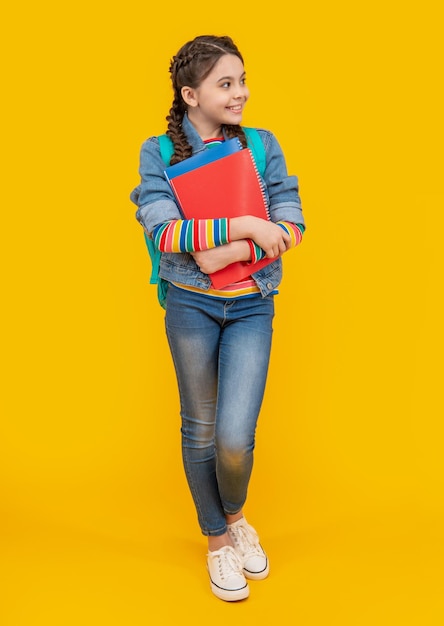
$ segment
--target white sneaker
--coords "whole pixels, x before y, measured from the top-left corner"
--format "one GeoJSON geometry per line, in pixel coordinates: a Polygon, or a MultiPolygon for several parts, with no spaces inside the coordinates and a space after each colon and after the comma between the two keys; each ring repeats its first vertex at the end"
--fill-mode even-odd
{"type": "Polygon", "coordinates": [[[226,601],[235,601],[244,599],[249,596],[249,589],[248,584],[242,571],[242,563],[235,550],[232,546],[225,546],[218,550],[208,552],[207,559],[207,563],[212,592],[219,598],[226,601]]]}
{"type": "Polygon", "coordinates": [[[226,527],[233,542],[235,549],[241,560],[245,577],[249,579],[258,580],[266,578],[269,573],[269,564],[267,556],[259,542],[259,538],[254,528],[247,523],[244,517],[226,527]]]}

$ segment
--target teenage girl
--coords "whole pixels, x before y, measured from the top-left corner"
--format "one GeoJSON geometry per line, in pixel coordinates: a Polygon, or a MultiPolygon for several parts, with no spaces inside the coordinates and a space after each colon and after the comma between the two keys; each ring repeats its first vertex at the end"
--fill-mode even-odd
{"type": "MultiPolygon", "coordinates": [[[[269,573],[268,558],[253,527],[247,523],[243,513],[252,468],[256,426],[265,388],[271,346],[274,297],[282,277],[281,254],[300,243],[305,230],[296,177],[288,175],[283,154],[275,137],[269,130],[257,129],[267,154],[263,181],[272,221],[250,216],[212,220],[184,220],[163,172],[165,168],[157,137],[151,137],[142,145],[140,163],[141,183],[130,196],[138,206],[137,219],[162,252],[159,274],[168,284],[165,321],[167,335],[177,377],[180,399],[183,464],[202,532],[208,539],[207,564],[212,592],[219,598],[230,601],[244,599],[250,594],[247,579],[264,579],[269,573]],[[274,260],[264,268],[242,281],[219,290],[213,289],[208,275],[236,261],[254,262],[263,256],[274,260]],[[189,228],[201,233],[198,239],[185,236],[189,228]]],[[[240,123],[249,95],[242,56],[230,37],[200,36],[185,44],[173,58],[170,67],[174,97],[167,121],[167,133],[174,145],[172,165],[236,135],[247,148],[246,137],[240,123]]]]}

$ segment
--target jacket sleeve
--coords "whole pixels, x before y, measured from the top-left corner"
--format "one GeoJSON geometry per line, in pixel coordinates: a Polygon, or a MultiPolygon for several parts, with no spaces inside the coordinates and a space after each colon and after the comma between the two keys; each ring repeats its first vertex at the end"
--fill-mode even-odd
{"type": "Polygon", "coordinates": [[[264,180],[266,187],[266,192],[269,204],[271,218],[274,222],[285,221],[305,225],[299,193],[299,189],[298,178],[293,175],[288,175],[284,154],[275,136],[269,131],[260,131],[266,152],[266,168],[264,174],[264,180]]]}
{"type": "Polygon", "coordinates": [[[169,185],[164,175],[165,165],[161,157],[157,137],[151,137],[143,143],[140,154],[140,163],[139,170],[141,182],[131,193],[130,198],[138,207],[136,218],[147,232],[151,233],[155,226],[166,221],[181,219],[181,215],[169,185]]]}

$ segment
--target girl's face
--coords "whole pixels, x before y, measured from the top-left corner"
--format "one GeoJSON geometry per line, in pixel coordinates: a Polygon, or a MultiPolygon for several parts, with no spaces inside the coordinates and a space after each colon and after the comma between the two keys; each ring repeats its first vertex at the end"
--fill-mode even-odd
{"type": "Polygon", "coordinates": [[[219,135],[221,131],[221,125],[237,125],[241,123],[243,110],[249,96],[249,90],[245,83],[245,71],[241,61],[236,55],[226,54],[220,58],[210,73],[196,89],[186,87],[182,88],[182,95],[188,106],[188,114],[191,121],[203,139],[207,139],[219,135]]]}

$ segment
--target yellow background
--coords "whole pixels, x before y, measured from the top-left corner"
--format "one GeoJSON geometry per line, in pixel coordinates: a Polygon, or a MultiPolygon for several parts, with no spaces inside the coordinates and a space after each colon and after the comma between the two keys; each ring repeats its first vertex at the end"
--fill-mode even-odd
{"type": "Polygon", "coordinates": [[[43,2],[10,6],[2,16],[2,294],[1,551],[0,622],[5,626],[60,626],[216,623],[328,625],[407,624],[443,624],[443,544],[442,375],[443,369],[442,242],[443,232],[442,23],[437,2],[307,2],[284,4],[181,2],[43,2]],[[268,581],[252,584],[248,602],[226,604],[212,597],[205,570],[205,539],[200,535],[181,467],[177,391],[163,328],[163,314],[148,283],[149,261],[128,194],[138,182],[139,147],[146,137],[163,132],[170,103],[169,60],[183,42],[201,33],[231,34],[244,54],[251,96],[243,123],[272,129],[285,150],[289,171],[298,175],[308,229],[302,247],[285,256],[285,276],[279,296],[270,376],[258,434],[256,461],[246,513],[270,553],[272,572],[268,581]]]}

